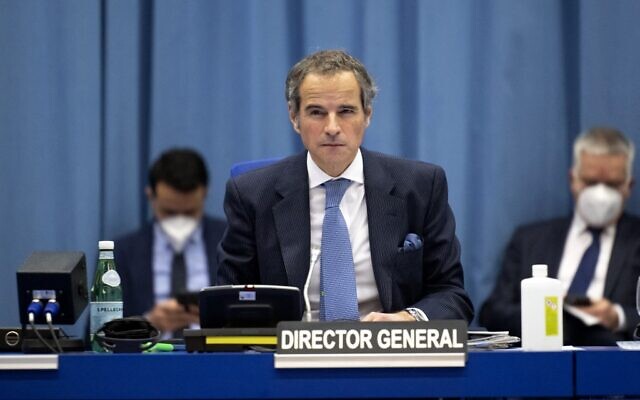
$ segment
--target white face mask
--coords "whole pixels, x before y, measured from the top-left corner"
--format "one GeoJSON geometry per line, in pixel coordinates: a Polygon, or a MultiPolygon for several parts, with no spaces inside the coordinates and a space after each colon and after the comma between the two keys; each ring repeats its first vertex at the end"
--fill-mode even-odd
{"type": "Polygon", "coordinates": [[[620,192],[602,183],[587,187],[579,193],[577,201],[577,210],[581,217],[586,221],[589,226],[597,228],[603,228],[615,220],[621,214],[623,203],[623,197],[620,192]]]}
{"type": "Polygon", "coordinates": [[[170,243],[176,253],[182,252],[187,242],[187,241],[197,228],[199,222],[195,218],[183,215],[170,216],[159,221],[160,226],[167,236],[170,243]]]}

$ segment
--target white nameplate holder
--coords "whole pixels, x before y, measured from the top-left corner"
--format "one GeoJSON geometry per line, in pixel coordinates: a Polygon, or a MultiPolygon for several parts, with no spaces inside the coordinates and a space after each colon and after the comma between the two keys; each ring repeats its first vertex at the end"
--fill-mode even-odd
{"type": "Polygon", "coordinates": [[[40,354],[18,355],[4,355],[0,355],[0,370],[57,370],[59,361],[57,354],[40,354]]]}
{"type": "Polygon", "coordinates": [[[277,349],[273,359],[275,368],[347,368],[464,367],[467,359],[467,322],[460,320],[438,320],[419,322],[282,322],[277,325],[277,349]]]}

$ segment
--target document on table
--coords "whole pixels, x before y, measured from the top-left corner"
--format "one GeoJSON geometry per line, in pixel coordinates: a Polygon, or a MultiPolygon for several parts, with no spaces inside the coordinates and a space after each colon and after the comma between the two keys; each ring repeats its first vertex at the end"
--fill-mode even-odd
{"type": "Polygon", "coordinates": [[[617,341],[617,345],[621,348],[627,350],[640,350],[640,341],[617,341]]]}
{"type": "Polygon", "coordinates": [[[515,336],[511,336],[508,331],[468,331],[468,337],[467,346],[471,349],[475,348],[480,349],[489,349],[506,348],[510,347],[514,344],[520,342],[520,338],[515,336]]]}
{"type": "Polygon", "coordinates": [[[600,323],[601,321],[596,317],[581,310],[577,307],[569,305],[565,303],[564,308],[566,311],[582,321],[586,326],[592,326],[600,323]]]}

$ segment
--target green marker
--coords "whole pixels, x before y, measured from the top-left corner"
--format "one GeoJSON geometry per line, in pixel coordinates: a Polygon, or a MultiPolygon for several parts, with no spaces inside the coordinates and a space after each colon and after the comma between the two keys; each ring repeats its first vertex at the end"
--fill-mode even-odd
{"type": "MultiPolygon", "coordinates": [[[[148,349],[143,352],[170,352],[174,351],[174,347],[172,344],[166,343],[161,343],[159,342],[154,345],[148,349]]],[[[143,346],[146,346],[150,344],[150,342],[143,344],[143,346]]]]}

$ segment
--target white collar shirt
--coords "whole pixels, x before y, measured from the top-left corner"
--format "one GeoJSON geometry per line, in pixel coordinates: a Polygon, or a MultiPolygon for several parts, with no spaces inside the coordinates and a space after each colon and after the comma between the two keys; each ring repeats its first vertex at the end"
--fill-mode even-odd
{"type": "MultiPolygon", "coordinates": [[[[153,261],[152,265],[153,271],[154,294],[156,302],[168,299],[171,294],[171,270],[174,251],[166,235],[157,222],[154,224],[153,261]]],[[[188,240],[183,251],[185,259],[187,291],[198,291],[203,288],[210,285],[209,271],[202,229],[202,222],[197,228],[188,240]]]]}
{"type": "Polygon", "coordinates": [[[355,269],[359,313],[361,317],[373,311],[381,311],[381,305],[372,266],[369,239],[369,234],[364,183],[363,158],[359,149],[355,158],[346,170],[338,177],[332,177],[322,171],[307,152],[307,165],[309,181],[310,235],[311,249],[310,272],[308,279],[308,297],[311,313],[305,317],[309,320],[318,320],[320,297],[320,256],[322,228],[325,211],[325,190],[322,184],[327,181],[339,178],[349,179],[351,183],[347,189],[340,203],[340,208],[346,223],[349,233],[355,269]]]}
{"type": "MultiPolygon", "coordinates": [[[[588,229],[586,221],[580,216],[578,212],[574,212],[572,222],[566,239],[557,277],[562,283],[566,294],[575,275],[583,255],[586,250],[592,243],[592,235],[588,229]]],[[[587,290],[586,296],[593,300],[597,300],[603,298],[604,294],[605,284],[612,253],[616,232],[616,224],[612,224],[604,228],[600,236],[600,250],[593,278],[587,290]]],[[[614,305],[619,318],[619,324],[618,328],[621,329],[626,325],[624,314],[620,305],[614,305]]]]}

